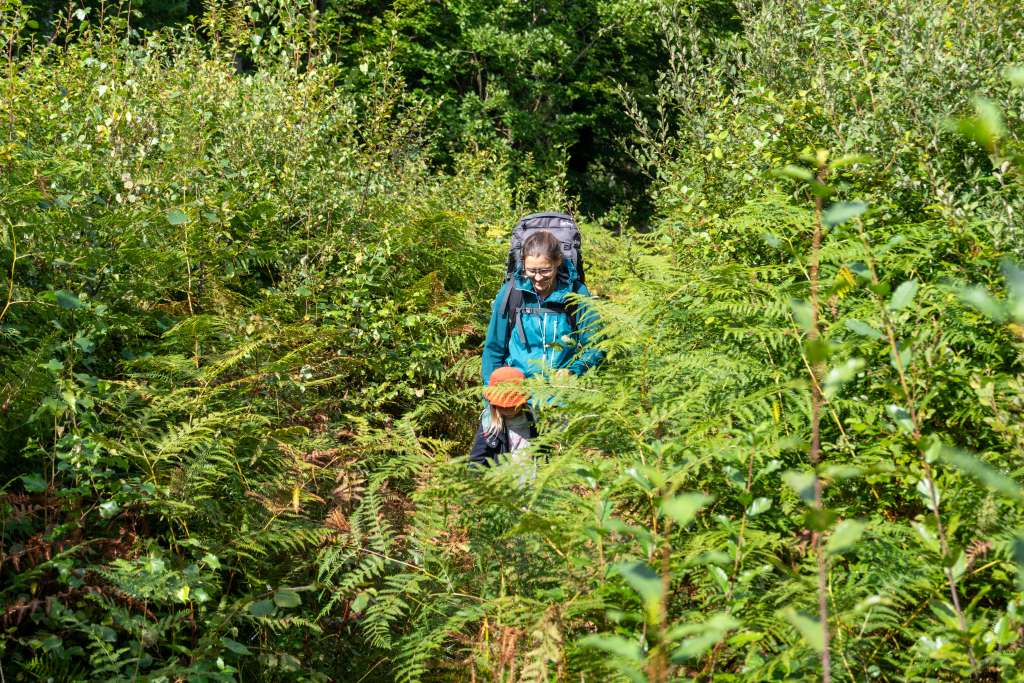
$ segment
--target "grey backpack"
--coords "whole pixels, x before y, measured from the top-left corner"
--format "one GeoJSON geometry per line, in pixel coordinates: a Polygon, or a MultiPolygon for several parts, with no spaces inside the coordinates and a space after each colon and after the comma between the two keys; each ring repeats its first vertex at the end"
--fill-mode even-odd
{"type": "Polygon", "coordinates": [[[543,230],[550,233],[561,242],[563,259],[572,260],[579,282],[585,282],[585,278],[581,247],[581,233],[575,221],[567,214],[552,212],[539,212],[521,218],[513,231],[506,269],[506,281],[522,266],[522,246],[527,237],[534,231],[543,230]]]}
{"type": "MultiPolygon", "coordinates": [[[[540,230],[548,231],[561,242],[563,259],[572,261],[577,274],[577,279],[572,286],[575,293],[577,284],[585,282],[584,266],[581,250],[581,234],[577,225],[570,215],[554,212],[540,212],[525,216],[519,220],[513,232],[507,262],[505,281],[510,281],[522,265],[522,246],[527,237],[533,232],[540,230]]],[[[522,303],[522,292],[510,283],[505,293],[504,299],[500,307],[503,316],[508,321],[509,331],[516,329],[523,344],[528,343],[521,325],[522,303]]],[[[551,306],[564,309],[573,330],[577,330],[577,312],[574,304],[552,304],[551,306]]]]}

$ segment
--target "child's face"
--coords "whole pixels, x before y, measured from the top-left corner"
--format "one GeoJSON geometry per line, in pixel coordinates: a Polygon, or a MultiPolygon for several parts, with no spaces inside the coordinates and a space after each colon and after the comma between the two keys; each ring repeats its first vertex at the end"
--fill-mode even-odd
{"type": "Polygon", "coordinates": [[[522,406],[512,407],[514,408],[500,407],[496,406],[497,412],[503,417],[511,417],[516,415],[521,412],[522,406]]]}

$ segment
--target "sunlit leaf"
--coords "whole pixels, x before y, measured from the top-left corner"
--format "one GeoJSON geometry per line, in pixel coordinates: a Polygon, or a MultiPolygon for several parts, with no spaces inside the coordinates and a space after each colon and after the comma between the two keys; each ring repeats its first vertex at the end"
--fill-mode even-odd
{"type": "Polygon", "coordinates": [[[753,501],[747,510],[747,515],[750,517],[754,517],[770,509],[772,505],[772,499],[765,497],[759,497],[753,501]]]}
{"type": "Polygon", "coordinates": [[[815,485],[816,477],[813,472],[799,471],[788,471],[783,473],[782,477],[786,484],[790,486],[805,503],[812,503],[815,499],[815,485]]]}
{"type": "Polygon", "coordinates": [[[642,662],[644,655],[643,650],[640,644],[633,640],[629,640],[621,636],[604,634],[593,634],[584,637],[578,643],[584,647],[590,647],[599,649],[610,654],[637,662],[642,662]]]}
{"type": "Polygon", "coordinates": [[[698,511],[712,501],[713,497],[698,493],[684,493],[662,502],[662,512],[671,518],[681,526],[686,526],[694,519],[698,511]]]}
{"type": "Polygon", "coordinates": [[[821,624],[818,620],[799,612],[792,608],[786,608],[782,613],[786,620],[794,626],[811,648],[819,652],[823,651],[824,647],[824,635],[822,629],[821,624]]]}
{"type": "Polygon", "coordinates": [[[889,303],[890,310],[894,311],[898,311],[903,309],[910,305],[914,299],[918,290],[918,284],[916,280],[908,280],[899,285],[893,293],[889,303]]]}
{"type": "Polygon", "coordinates": [[[275,604],[280,607],[286,608],[297,607],[301,605],[301,598],[298,593],[289,589],[282,588],[275,592],[273,599],[275,604]]]}
{"type": "Polygon", "coordinates": [[[965,451],[943,445],[939,452],[939,458],[976,479],[987,487],[1013,499],[1019,499],[1023,498],[1021,485],[995,468],[965,451]]]}
{"type": "Polygon", "coordinates": [[[827,552],[832,555],[840,554],[851,548],[860,540],[865,528],[865,523],[852,519],[847,519],[838,523],[835,528],[829,536],[826,546],[827,552]]]}
{"type": "Polygon", "coordinates": [[[167,211],[166,218],[169,224],[176,226],[185,224],[189,222],[188,216],[185,212],[178,208],[167,211]]]}
{"type": "Polygon", "coordinates": [[[860,320],[851,318],[844,321],[844,326],[848,329],[861,336],[876,340],[880,340],[885,337],[882,333],[870,325],[860,320]]]}
{"type": "Polygon", "coordinates": [[[831,205],[823,213],[822,219],[825,224],[830,227],[834,227],[840,225],[860,216],[867,210],[868,205],[861,201],[854,201],[852,202],[838,202],[831,205]]]}

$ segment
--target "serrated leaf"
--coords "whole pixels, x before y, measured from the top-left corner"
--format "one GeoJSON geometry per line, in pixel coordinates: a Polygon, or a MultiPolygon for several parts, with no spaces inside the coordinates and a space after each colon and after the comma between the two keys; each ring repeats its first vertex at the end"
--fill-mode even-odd
{"type": "Polygon", "coordinates": [[[298,593],[289,589],[280,589],[274,593],[273,599],[275,604],[280,607],[285,608],[297,607],[301,605],[301,598],[298,593]]]}
{"type": "Polygon", "coordinates": [[[251,615],[258,617],[264,617],[272,614],[275,610],[274,602],[268,599],[264,599],[251,604],[248,609],[251,615]]]}
{"type": "Polygon", "coordinates": [[[176,226],[183,225],[189,222],[189,218],[187,214],[179,208],[175,208],[168,211],[166,215],[166,218],[169,224],[176,226]]]}
{"type": "Polygon", "coordinates": [[[876,340],[880,340],[884,338],[883,334],[872,326],[860,320],[851,318],[844,321],[844,326],[856,334],[865,337],[876,340]]]}
{"type": "Polygon", "coordinates": [[[868,205],[861,201],[854,201],[852,202],[836,202],[823,212],[822,217],[823,222],[829,227],[835,227],[860,216],[868,210],[868,205]]]}
{"type": "Polygon", "coordinates": [[[894,311],[898,311],[903,309],[910,305],[915,297],[919,286],[916,280],[908,280],[899,285],[893,293],[889,303],[890,310],[894,311]]]}
{"type": "Polygon", "coordinates": [[[221,637],[221,643],[229,650],[239,655],[251,655],[251,651],[244,645],[234,640],[225,637],[221,637]]]}
{"type": "Polygon", "coordinates": [[[824,650],[824,636],[820,622],[818,620],[799,612],[792,608],[783,609],[783,615],[789,623],[793,625],[805,640],[815,651],[820,652],[824,650]]]}
{"type": "Polygon", "coordinates": [[[865,523],[852,519],[848,519],[840,522],[829,536],[826,546],[826,551],[831,555],[841,554],[852,547],[860,540],[865,528],[865,523]]]}
{"type": "Polygon", "coordinates": [[[57,304],[62,308],[70,310],[81,309],[84,305],[78,297],[72,293],[65,290],[58,290],[54,293],[55,295],[57,304]]]}
{"type": "Polygon", "coordinates": [[[694,519],[698,511],[712,501],[712,497],[699,493],[684,493],[662,502],[662,512],[681,526],[686,526],[694,519]]]}

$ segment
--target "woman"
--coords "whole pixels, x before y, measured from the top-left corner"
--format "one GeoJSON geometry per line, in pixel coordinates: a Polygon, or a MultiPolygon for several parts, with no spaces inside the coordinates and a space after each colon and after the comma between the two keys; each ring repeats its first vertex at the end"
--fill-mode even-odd
{"type": "Polygon", "coordinates": [[[575,297],[590,297],[590,292],[578,278],[573,262],[563,259],[561,242],[548,232],[539,229],[524,240],[522,250],[522,266],[500,290],[492,305],[492,312],[483,349],[482,366],[483,384],[487,384],[496,368],[507,366],[518,368],[526,376],[559,374],[563,371],[579,376],[602,361],[603,354],[590,346],[597,318],[584,301],[576,302],[575,297]],[[504,310],[512,287],[521,292],[521,304],[514,310],[504,310]]]}

